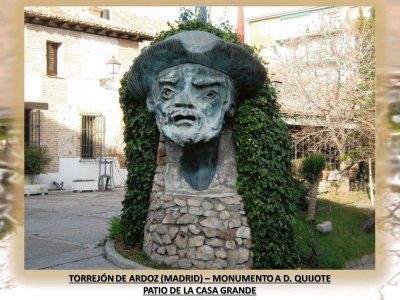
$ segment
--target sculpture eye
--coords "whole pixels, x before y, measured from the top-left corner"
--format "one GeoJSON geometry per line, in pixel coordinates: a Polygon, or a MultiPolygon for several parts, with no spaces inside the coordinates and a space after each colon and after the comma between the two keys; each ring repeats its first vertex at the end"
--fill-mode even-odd
{"type": "Polygon", "coordinates": [[[216,92],[212,91],[208,91],[205,96],[209,99],[213,99],[217,94],[216,92]]]}
{"type": "Polygon", "coordinates": [[[172,90],[168,88],[164,88],[162,91],[162,96],[168,98],[172,95],[172,90]]]}

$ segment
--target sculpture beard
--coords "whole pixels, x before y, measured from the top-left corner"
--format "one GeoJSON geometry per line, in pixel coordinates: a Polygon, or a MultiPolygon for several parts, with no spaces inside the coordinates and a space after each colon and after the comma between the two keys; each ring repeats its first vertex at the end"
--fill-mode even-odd
{"type": "Polygon", "coordinates": [[[149,111],[155,111],[157,125],[161,133],[168,139],[181,146],[209,141],[220,133],[222,127],[225,114],[231,107],[234,100],[234,84],[228,76],[216,70],[196,64],[186,64],[173,67],[160,72],[153,83],[152,90],[147,100],[147,104],[149,111]]]}

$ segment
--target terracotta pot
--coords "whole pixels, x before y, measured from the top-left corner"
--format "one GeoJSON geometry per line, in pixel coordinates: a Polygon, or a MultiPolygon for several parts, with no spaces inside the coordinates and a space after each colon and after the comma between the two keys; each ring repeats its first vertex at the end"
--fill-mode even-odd
{"type": "Polygon", "coordinates": [[[322,180],[324,181],[328,180],[329,175],[330,171],[328,170],[323,170],[322,173],[322,180]]]}

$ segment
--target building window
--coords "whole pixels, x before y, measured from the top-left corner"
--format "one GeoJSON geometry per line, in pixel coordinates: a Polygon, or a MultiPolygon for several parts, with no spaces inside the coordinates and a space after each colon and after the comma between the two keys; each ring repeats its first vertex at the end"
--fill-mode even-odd
{"type": "Polygon", "coordinates": [[[82,115],[81,122],[81,160],[92,160],[102,157],[105,132],[105,119],[103,115],[86,114],[82,115]]]}
{"type": "Polygon", "coordinates": [[[53,76],[57,76],[58,72],[58,51],[61,44],[59,43],[52,42],[48,41],[47,44],[47,75],[53,76]]]}
{"type": "Polygon", "coordinates": [[[38,109],[25,109],[24,114],[25,114],[24,119],[24,140],[25,144],[35,144],[40,145],[40,110],[38,109]]]}
{"type": "Polygon", "coordinates": [[[103,9],[101,12],[101,18],[108,20],[112,20],[111,19],[110,17],[111,13],[110,9],[103,9]]]}

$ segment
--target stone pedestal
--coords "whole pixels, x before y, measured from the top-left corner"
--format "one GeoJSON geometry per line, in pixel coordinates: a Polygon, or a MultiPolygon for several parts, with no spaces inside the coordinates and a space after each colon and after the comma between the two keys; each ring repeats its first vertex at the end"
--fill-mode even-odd
{"type": "Polygon", "coordinates": [[[179,165],[179,147],[168,142],[161,141],[159,150],[165,150],[166,159],[162,158],[164,153],[159,153],[158,166],[154,181],[149,210],[144,233],[144,250],[151,260],[160,263],[165,263],[174,267],[188,269],[246,269],[252,266],[251,233],[247,221],[242,198],[237,193],[235,188],[237,175],[232,140],[232,133],[230,129],[225,129],[222,133],[219,151],[219,160],[216,174],[208,190],[196,191],[188,186],[180,172],[179,165]]]}

